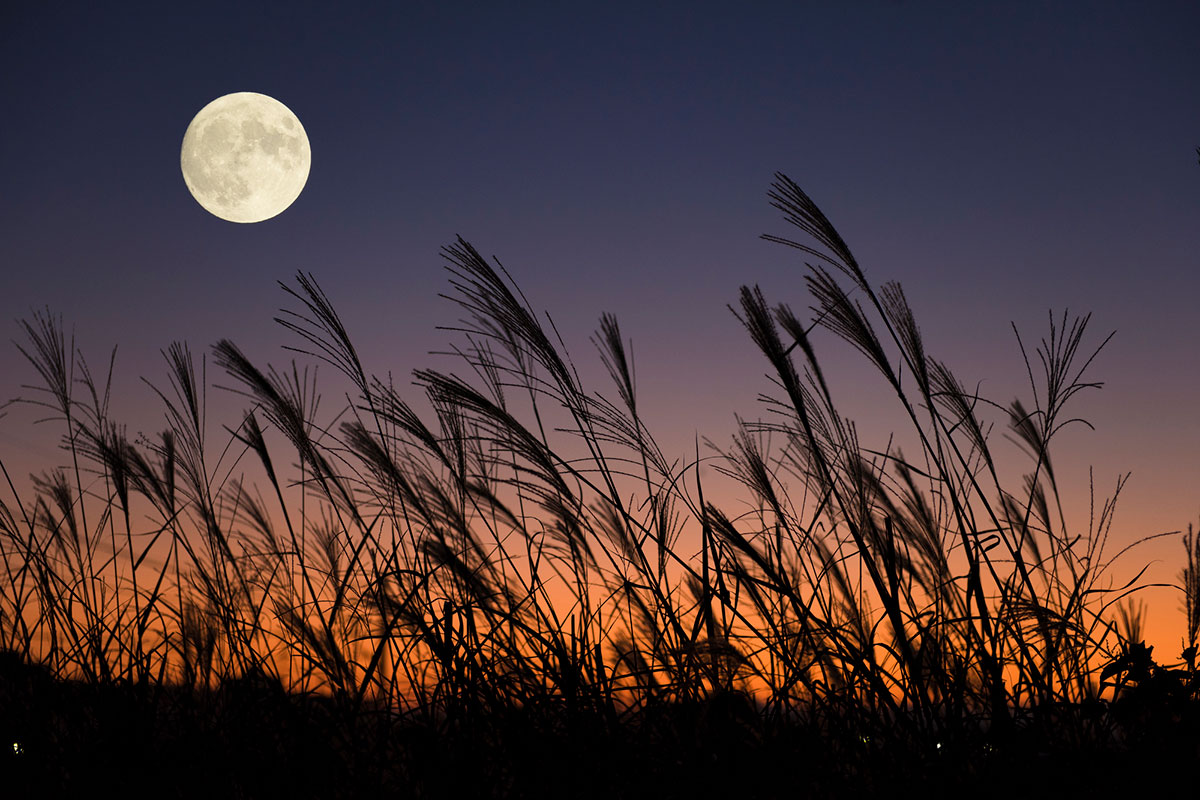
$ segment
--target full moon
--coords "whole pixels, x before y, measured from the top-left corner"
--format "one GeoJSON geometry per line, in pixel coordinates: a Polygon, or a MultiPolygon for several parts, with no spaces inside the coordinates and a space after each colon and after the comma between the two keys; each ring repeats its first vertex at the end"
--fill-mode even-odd
{"type": "Polygon", "coordinates": [[[217,98],[202,108],[191,121],[184,135],[181,154],[181,170],[190,193],[203,208],[221,219],[241,223],[259,222],[274,217],[289,207],[304,189],[310,170],[310,148],[307,136],[297,117],[283,104],[269,96],[252,92],[238,92],[217,98]]]}

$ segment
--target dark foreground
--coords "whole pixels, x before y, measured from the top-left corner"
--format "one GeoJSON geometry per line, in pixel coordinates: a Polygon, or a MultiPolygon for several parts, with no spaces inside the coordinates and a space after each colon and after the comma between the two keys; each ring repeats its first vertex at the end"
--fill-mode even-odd
{"type": "Polygon", "coordinates": [[[622,716],[550,706],[507,711],[463,709],[454,719],[430,720],[360,708],[353,711],[330,697],[294,697],[267,683],[237,682],[206,692],[131,685],[101,686],[60,682],[4,653],[0,681],[0,732],[4,736],[0,787],[7,796],[78,796],[101,789],[126,797],[593,797],[597,798],[828,797],[919,795],[929,797],[1116,796],[1160,786],[1193,787],[1200,756],[1200,704],[1171,685],[1146,683],[1119,702],[1013,714],[1008,724],[940,723],[937,741],[911,720],[886,723],[863,712],[824,719],[773,720],[736,695],[690,704],[673,703],[622,716]]]}

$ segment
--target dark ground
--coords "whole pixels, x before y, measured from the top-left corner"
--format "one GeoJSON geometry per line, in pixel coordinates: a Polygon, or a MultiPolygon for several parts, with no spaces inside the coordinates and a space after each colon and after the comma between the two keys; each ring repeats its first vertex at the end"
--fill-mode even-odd
{"type": "Polygon", "coordinates": [[[54,681],[48,672],[5,654],[0,659],[0,788],[9,796],[78,796],[100,790],[127,797],[573,797],[622,798],[927,796],[932,797],[1118,797],[1162,786],[1191,793],[1200,763],[1200,707],[1194,699],[1131,693],[1125,702],[1018,715],[1006,731],[956,733],[944,726],[941,747],[915,732],[869,720],[782,721],[769,719],[734,694],[697,704],[669,704],[624,718],[557,707],[461,714],[438,722],[368,710],[352,712],[328,697],[292,697],[271,684],[240,681],[206,692],[136,685],[96,685],[54,681]]]}

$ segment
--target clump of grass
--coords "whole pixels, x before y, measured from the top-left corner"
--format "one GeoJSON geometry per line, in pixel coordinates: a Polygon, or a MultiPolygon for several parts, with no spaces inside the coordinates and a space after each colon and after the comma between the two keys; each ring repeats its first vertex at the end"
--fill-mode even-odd
{"type": "MultiPolygon", "coordinates": [[[[753,784],[763,791],[798,762],[815,794],[929,776],[971,784],[1047,752],[1078,761],[1125,747],[1134,717],[1110,705],[1159,673],[1140,656],[1140,615],[1124,602],[1140,584],[1114,585],[1106,547],[1123,478],[1084,532],[1067,525],[1050,451],[1079,393],[1101,385],[1085,376],[1106,341],[1085,348],[1090,317],[1051,316],[1048,335],[1030,353],[1018,334],[1030,394],[1002,405],[980,397],[927,348],[900,284],[873,285],[829,220],[798,186],[779,175],[769,197],[806,240],[767,237],[805,254],[812,316],[769,303],[757,287],[742,288],[734,313],[765,360],[776,389],[759,421],[740,421],[729,446],[682,460],[664,454],[640,413],[630,347],[614,317],[603,314],[593,341],[613,388],[586,388],[550,319],[534,311],[503,268],[460,239],[443,252],[460,321],[454,328],[462,373],[416,369],[414,401],[363,366],[346,325],[311,275],[298,275],[280,323],[297,337],[296,354],[333,367],[351,403],[327,418],[309,368],[259,368],[231,341],[218,342],[211,357],[249,404],[216,451],[206,426],[206,368],[180,343],[167,348],[168,385],[157,389],[169,426],[154,438],[131,441],[109,416],[107,395],[50,314],[35,315],[21,348],[42,381],[34,397],[61,427],[69,467],[35,478],[31,496],[0,501],[0,647],[52,679],[90,688],[83,703],[107,703],[113,688],[129,687],[145,731],[181,730],[157,743],[172,764],[197,747],[233,764],[264,758],[283,775],[305,758],[324,759],[344,790],[381,785],[433,794],[533,794],[588,769],[593,794],[680,794],[753,784]],[[859,351],[906,422],[884,446],[860,442],[817,358],[832,336],[859,351]],[[713,502],[699,468],[706,461],[741,487],[751,512],[735,514],[713,502]],[[1018,480],[1005,480],[991,432],[1001,423],[1029,458],[1018,480]],[[218,729],[238,730],[237,746],[210,751],[218,729]],[[613,762],[628,767],[625,780],[599,771],[613,762]]],[[[1185,583],[1191,654],[1170,703],[1195,706],[1195,549],[1189,532],[1185,583]]],[[[39,752],[65,754],[82,747],[64,711],[42,712],[39,752]]],[[[232,777],[238,792],[259,792],[258,778],[232,777]]]]}

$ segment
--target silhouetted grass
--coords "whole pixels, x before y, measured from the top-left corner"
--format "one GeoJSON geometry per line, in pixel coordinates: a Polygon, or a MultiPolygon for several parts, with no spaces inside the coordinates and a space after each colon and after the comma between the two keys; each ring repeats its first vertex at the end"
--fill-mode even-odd
{"type": "Polygon", "coordinates": [[[1141,641],[1138,607],[1127,604],[1141,578],[1116,586],[1106,546],[1122,481],[1083,531],[1067,524],[1051,457],[1051,440],[1076,419],[1068,409],[1105,340],[1084,346],[1090,317],[1050,317],[1050,330],[1030,354],[1019,336],[1031,394],[1002,406],[978,396],[927,349],[901,286],[873,286],[827,218],[794,183],[779,175],[769,197],[807,240],[774,238],[807,256],[811,320],[745,286],[733,311],[764,358],[776,389],[762,421],[741,421],[729,447],[708,457],[752,510],[735,515],[708,499],[697,452],[685,463],[665,455],[640,415],[629,347],[614,317],[602,315],[594,343],[613,386],[599,393],[586,387],[549,320],[534,311],[505,272],[461,239],[445,249],[463,374],[416,369],[421,410],[363,367],[346,326],[311,276],[299,275],[279,322],[297,337],[296,351],[336,368],[353,402],[331,425],[318,412],[318,392],[307,368],[260,369],[231,341],[215,344],[211,358],[248,400],[244,417],[218,438],[206,426],[204,373],[184,344],[167,348],[168,384],[157,389],[170,424],[155,438],[132,441],[109,415],[107,391],[48,312],[24,324],[22,350],[41,380],[29,397],[60,423],[69,463],[0,503],[0,683],[8,779],[53,793],[78,791],[104,777],[143,794],[503,796],[819,795],[891,790],[909,780],[938,793],[1114,789],[1113,766],[1167,773],[1197,755],[1197,549],[1189,528],[1183,583],[1190,644],[1176,668],[1159,667],[1141,641]],[[907,421],[882,450],[860,443],[818,361],[816,328],[850,344],[879,375],[878,389],[907,421]],[[998,419],[1029,458],[1024,476],[1006,482],[990,434],[998,419]]]}

